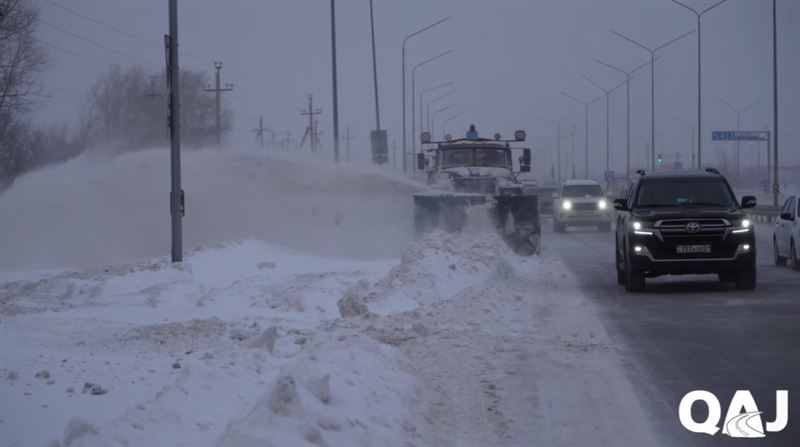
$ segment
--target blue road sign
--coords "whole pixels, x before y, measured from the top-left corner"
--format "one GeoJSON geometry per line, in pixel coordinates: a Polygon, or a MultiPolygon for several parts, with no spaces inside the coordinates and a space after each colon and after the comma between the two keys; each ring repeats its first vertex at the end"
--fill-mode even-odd
{"type": "Polygon", "coordinates": [[[712,131],[712,141],[765,141],[769,140],[769,132],[765,131],[712,131]]]}
{"type": "Polygon", "coordinates": [[[762,179],[760,182],[760,184],[761,188],[766,190],[769,186],[769,181],[766,179],[762,179]]]}
{"type": "Polygon", "coordinates": [[[604,175],[605,181],[609,182],[613,180],[614,178],[614,171],[605,171],[604,175]]]}

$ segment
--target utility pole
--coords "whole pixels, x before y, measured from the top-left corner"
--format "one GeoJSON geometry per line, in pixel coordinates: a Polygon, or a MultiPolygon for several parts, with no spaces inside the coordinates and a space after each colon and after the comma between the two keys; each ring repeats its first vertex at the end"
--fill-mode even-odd
{"type": "Polygon", "coordinates": [[[320,108],[314,109],[313,106],[313,94],[307,94],[308,102],[308,111],[301,110],[300,114],[308,117],[309,122],[298,148],[302,148],[307,138],[309,139],[312,152],[316,152],[316,140],[317,142],[314,120],[314,116],[322,113],[320,108]]]}
{"type": "Polygon", "coordinates": [[[698,71],[697,75],[698,79],[698,121],[697,125],[698,151],[698,167],[700,167],[702,162],[702,96],[701,43],[701,21],[702,15],[728,0],[721,0],[701,11],[696,10],[677,0],[671,0],[675,3],[691,11],[696,15],[697,21],[697,49],[698,71]]]}
{"type": "Polygon", "coordinates": [[[182,218],[185,212],[184,203],[184,193],[181,186],[180,141],[180,124],[179,83],[179,69],[177,0],[169,0],[169,35],[164,36],[167,49],[167,81],[169,102],[168,107],[169,112],[170,142],[171,185],[170,202],[172,247],[171,253],[173,262],[182,262],[182,218]]]}
{"type": "MultiPolygon", "coordinates": [[[[263,116],[259,116],[259,127],[254,129],[253,130],[253,131],[256,135],[256,139],[260,141],[260,148],[263,149],[264,147],[264,138],[263,140],[264,133],[269,131],[269,129],[263,127],[263,116]]],[[[273,145],[274,143],[274,136],[273,138],[273,145]]]]}
{"type": "MultiPolygon", "coordinates": [[[[406,70],[405,66],[406,54],[406,44],[409,39],[452,18],[452,16],[450,16],[433,23],[417,31],[406,36],[402,43],[401,69],[402,87],[402,124],[403,132],[402,141],[403,157],[402,164],[404,174],[407,170],[407,145],[406,140],[407,136],[406,123],[406,101],[407,97],[406,92],[406,70]]],[[[413,105],[414,98],[412,94],[412,107],[413,105]]],[[[412,132],[412,142],[414,138],[413,131],[412,132]]]]}
{"type": "Polygon", "coordinates": [[[563,95],[583,105],[585,110],[585,121],[584,125],[585,129],[584,133],[585,135],[585,161],[584,178],[589,179],[588,171],[589,157],[588,155],[589,153],[588,149],[589,135],[588,119],[589,113],[589,105],[590,105],[604,97],[604,95],[602,95],[593,100],[587,102],[580,99],[565,92],[562,92],[562,96],[563,95]]]}
{"type": "Polygon", "coordinates": [[[355,139],[351,135],[350,130],[350,126],[346,127],[346,134],[344,138],[346,142],[346,148],[345,159],[348,164],[351,160],[350,153],[350,142],[355,139]]]}
{"type": "MultiPolygon", "coordinates": [[[[651,170],[655,170],[655,84],[655,67],[654,63],[656,58],[655,53],[669,45],[693,33],[693,30],[685,33],[657,47],[653,48],[648,47],[638,42],[615,31],[611,30],[610,32],[649,52],[651,58],[650,62],[651,70],[651,141],[650,145],[652,153],[651,154],[651,170]]],[[[698,147],[698,153],[700,155],[700,148],[698,147]]],[[[698,129],[698,133],[702,133],[702,131],[698,129]]],[[[698,155],[698,160],[701,157],[698,155]]]]}
{"type": "Polygon", "coordinates": [[[335,0],[330,0],[331,31],[332,59],[332,80],[333,102],[333,128],[334,150],[334,160],[337,164],[339,161],[339,133],[338,110],[338,97],[337,74],[336,41],[335,14],[335,0]]]}
{"type": "MultiPolygon", "coordinates": [[[[630,82],[632,74],[642,68],[650,64],[649,61],[630,71],[626,71],[602,61],[596,60],[595,62],[605,66],[625,75],[626,77],[626,104],[627,102],[626,111],[626,179],[630,179],[630,82]]],[[[656,58],[656,60],[660,58],[660,56],[656,58]]]]}
{"type": "Polygon", "coordinates": [[[778,203],[780,188],[778,162],[779,164],[778,153],[778,78],[777,53],[777,31],[776,8],[776,0],[773,0],[772,8],[773,18],[773,129],[774,141],[773,145],[774,151],[774,174],[773,197],[773,206],[777,207],[780,204],[778,203]]]}
{"type": "Polygon", "coordinates": [[[227,91],[233,91],[233,84],[225,84],[224,88],[221,87],[221,74],[222,62],[218,61],[214,61],[214,67],[216,71],[215,76],[215,88],[212,89],[210,85],[207,85],[204,91],[209,92],[214,92],[216,97],[215,100],[216,122],[216,138],[217,146],[221,147],[221,93],[227,91]]]}

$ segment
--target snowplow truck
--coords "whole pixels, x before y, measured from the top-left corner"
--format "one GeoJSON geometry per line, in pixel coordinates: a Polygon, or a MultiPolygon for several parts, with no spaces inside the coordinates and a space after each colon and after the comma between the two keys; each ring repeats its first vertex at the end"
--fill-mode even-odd
{"type": "Polygon", "coordinates": [[[448,134],[443,141],[432,141],[430,133],[426,132],[421,135],[422,150],[417,154],[417,169],[426,173],[428,189],[414,195],[414,220],[415,232],[419,235],[436,228],[452,232],[462,231],[466,223],[468,207],[488,203],[493,223],[507,244],[518,254],[527,255],[538,254],[540,247],[540,227],[537,195],[526,193],[522,184],[517,181],[517,175],[522,172],[530,172],[530,148],[512,148],[510,144],[525,142],[525,131],[515,131],[514,140],[502,140],[498,133],[493,140],[470,135],[466,138],[453,140],[448,134]],[[513,151],[521,151],[518,173],[513,171],[513,151]]]}

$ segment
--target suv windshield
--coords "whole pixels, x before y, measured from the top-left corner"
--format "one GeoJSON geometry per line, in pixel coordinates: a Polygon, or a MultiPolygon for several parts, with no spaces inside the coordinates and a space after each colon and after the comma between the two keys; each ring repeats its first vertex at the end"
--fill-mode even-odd
{"type": "Polygon", "coordinates": [[[642,207],[666,207],[700,205],[705,206],[731,207],[735,202],[725,182],[720,178],[677,178],[647,179],[641,181],[635,206],[642,207]]]}
{"type": "Polygon", "coordinates": [[[509,162],[508,151],[503,149],[488,148],[468,149],[448,149],[443,151],[443,167],[470,166],[499,167],[510,167],[509,162]]]}
{"type": "Polygon", "coordinates": [[[565,185],[562,190],[561,195],[563,197],[599,197],[603,196],[603,191],[599,184],[590,185],[565,185]]]}

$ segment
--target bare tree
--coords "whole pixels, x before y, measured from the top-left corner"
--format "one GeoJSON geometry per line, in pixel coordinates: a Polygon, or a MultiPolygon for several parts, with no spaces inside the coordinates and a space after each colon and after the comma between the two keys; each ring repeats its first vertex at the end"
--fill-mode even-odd
{"type": "Polygon", "coordinates": [[[36,75],[43,69],[45,61],[45,53],[36,41],[34,35],[38,13],[37,7],[30,0],[0,0],[0,184],[5,183],[24,170],[28,161],[32,158],[28,125],[25,121],[25,114],[29,111],[36,96],[42,94],[36,83],[36,75]]]}

